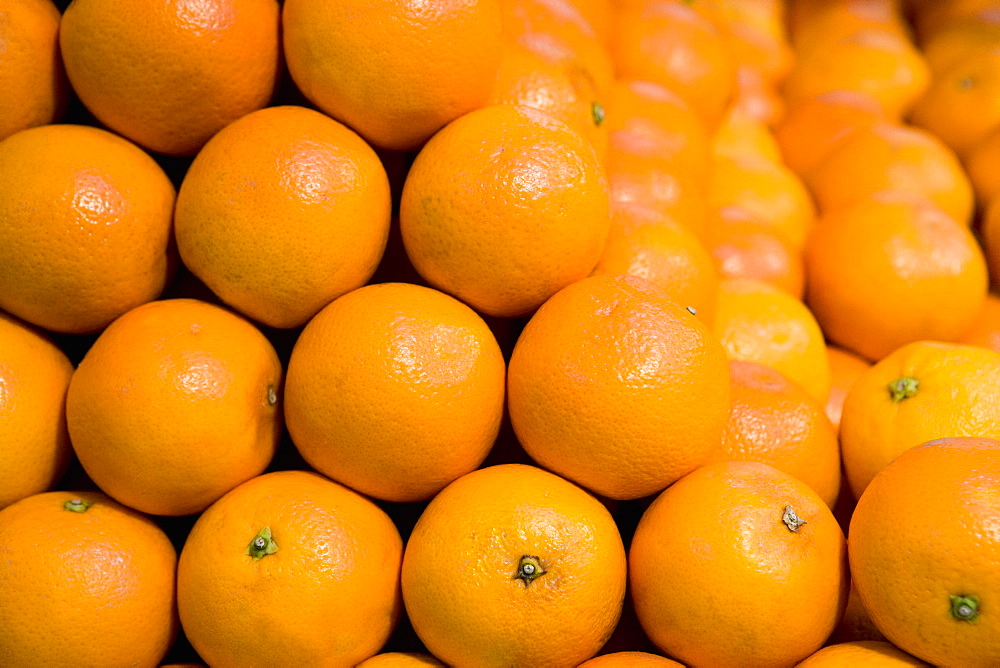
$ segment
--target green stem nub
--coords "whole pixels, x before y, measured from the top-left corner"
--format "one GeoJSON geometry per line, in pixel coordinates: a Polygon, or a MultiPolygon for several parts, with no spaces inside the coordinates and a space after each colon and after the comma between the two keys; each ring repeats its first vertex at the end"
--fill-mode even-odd
{"type": "Polygon", "coordinates": [[[914,396],[918,393],[919,385],[919,380],[912,377],[902,377],[888,384],[888,390],[893,401],[897,403],[914,396]]]}
{"type": "Polygon", "coordinates": [[[84,513],[93,503],[80,499],[72,499],[64,502],[64,509],[77,513],[84,513]]]}
{"type": "Polygon", "coordinates": [[[273,554],[279,550],[278,546],[273,539],[270,527],[264,526],[258,533],[245,549],[245,554],[252,557],[253,561],[257,561],[265,556],[273,554]]]}
{"type": "Polygon", "coordinates": [[[595,126],[596,127],[600,127],[603,123],[605,121],[606,115],[604,108],[599,102],[594,101],[591,105],[591,112],[592,120],[595,126]]]}
{"type": "Polygon", "coordinates": [[[979,615],[980,602],[978,597],[969,595],[962,596],[950,596],[951,606],[951,616],[957,620],[967,622],[975,622],[979,615]]]}
{"type": "Polygon", "coordinates": [[[523,555],[520,559],[517,571],[512,579],[521,579],[524,583],[527,588],[533,580],[545,574],[547,572],[541,567],[539,558],[535,556],[523,555]]]}
{"type": "Polygon", "coordinates": [[[807,521],[799,517],[792,506],[789,505],[784,507],[782,515],[782,521],[790,531],[797,532],[801,526],[807,524],[807,521]]]}

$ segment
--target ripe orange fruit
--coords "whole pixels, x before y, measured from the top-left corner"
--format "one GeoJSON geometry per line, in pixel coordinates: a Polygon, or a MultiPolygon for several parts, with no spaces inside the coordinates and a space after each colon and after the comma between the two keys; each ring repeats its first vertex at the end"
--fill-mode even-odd
{"type": "Polygon", "coordinates": [[[70,360],[47,336],[0,311],[0,441],[4,444],[0,451],[0,468],[6,472],[3,486],[0,490],[0,509],[22,498],[51,489],[66,469],[71,452],[65,417],[65,396],[73,370],[70,360]]]}
{"type": "Polygon", "coordinates": [[[931,442],[906,451],[874,478],[862,495],[852,519],[849,533],[850,563],[857,592],[878,628],[899,648],[934,665],[988,666],[1000,664],[1000,620],[990,614],[990,604],[1000,596],[1000,575],[995,566],[1000,557],[1000,539],[995,530],[1000,512],[995,495],[1000,482],[1000,441],[983,438],[957,438],[931,442]]]}
{"type": "MultiPolygon", "coordinates": [[[[985,253],[990,275],[994,284],[1000,287],[1000,204],[991,203],[986,212],[981,231],[982,242],[985,253]]],[[[1000,197],[995,201],[1000,203],[1000,197]]]]}
{"type": "Polygon", "coordinates": [[[736,62],[759,73],[763,81],[770,85],[780,81],[786,76],[794,61],[794,54],[788,42],[785,21],[786,8],[784,0],[760,0],[748,3],[741,0],[710,0],[708,4],[714,14],[716,23],[727,36],[729,47],[736,62]]]}
{"type": "Polygon", "coordinates": [[[830,508],[834,508],[840,487],[841,471],[837,433],[826,416],[822,405],[810,396],[799,386],[771,367],[751,362],[732,360],[730,364],[731,403],[729,417],[722,441],[709,458],[708,463],[731,461],[753,461],[768,464],[794,477],[810,486],[830,508]]]}
{"type": "Polygon", "coordinates": [[[985,209],[1000,193],[1000,127],[986,136],[966,153],[963,163],[974,191],[977,203],[985,209]]]}
{"type": "Polygon", "coordinates": [[[693,308],[700,319],[710,326],[713,318],[719,279],[713,262],[706,249],[694,234],[665,215],[638,205],[617,204],[612,207],[611,230],[603,255],[591,275],[613,274],[629,274],[648,279],[659,285],[680,305],[693,308]]]}
{"type": "Polygon", "coordinates": [[[634,651],[620,651],[595,657],[581,664],[578,668],[682,668],[682,664],[664,657],[644,652],[634,651]]]}
{"type": "Polygon", "coordinates": [[[837,346],[828,345],[827,350],[831,373],[831,389],[825,407],[825,412],[835,428],[839,428],[843,408],[843,404],[848,392],[858,378],[870,367],[871,363],[858,355],[837,346]]]}
{"type": "Polygon", "coordinates": [[[982,12],[987,12],[995,8],[995,3],[991,0],[949,0],[945,2],[938,2],[934,0],[910,0],[913,24],[916,30],[917,36],[922,43],[931,41],[937,33],[958,22],[972,18],[982,12]]]}
{"type": "Polygon", "coordinates": [[[483,314],[506,317],[529,314],[562,287],[588,275],[599,259],[609,230],[607,182],[590,143],[561,122],[534,108],[497,105],[467,114],[437,134],[418,155],[408,175],[402,193],[400,223],[405,249],[415,268],[432,285],[459,298],[483,314]]]}
{"type": "Polygon", "coordinates": [[[667,489],[647,508],[637,527],[629,553],[629,572],[632,598],[643,629],[661,650],[688,665],[791,665],[820,648],[843,612],[848,589],[845,536],[824,501],[806,484],[768,465],[754,462],[724,462],[701,467],[667,489]],[[789,601],[809,600],[808,606],[789,605],[789,601]]]}
{"type": "Polygon", "coordinates": [[[199,152],[186,174],[178,195],[175,219],[177,245],[185,265],[228,304],[250,317],[272,327],[300,327],[333,299],[366,283],[374,273],[385,247],[389,229],[391,202],[387,175],[376,153],[353,131],[318,112],[300,107],[271,107],[250,114],[224,128],[199,152]]]}
{"type": "Polygon", "coordinates": [[[445,665],[430,655],[425,653],[397,652],[387,652],[373,656],[358,664],[356,668],[417,668],[430,666],[435,667],[445,665]]]}
{"type": "Polygon", "coordinates": [[[982,309],[970,328],[959,340],[960,343],[985,347],[1000,352],[1000,296],[991,293],[987,295],[982,309]]]}
{"type": "Polygon", "coordinates": [[[308,463],[320,472],[367,495],[396,502],[429,499],[451,481],[481,465],[496,439],[503,411],[506,372],[502,353],[488,326],[472,309],[455,299],[430,288],[400,283],[388,283],[362,287],[332,302],[308,324],[295,344],[288,369],[285,403],[286,422],[293,441],[308,463]]]}
{"type": "Polygon", "coordinates": [[[834,3],[827,0],[792,0],[788,5],[787,22],[791,40],[796,51],[826,46],[829,42],[844,39],[860,30],[878,30],[897,34],[909,38],[908,27],[902,12],[902,0],[840,0],[834,3]]]}
{"type": "Polygon", "coordinates": [[[880,641],[856,641],[831,645],[824,647],[798,664],[796,668],[839,668],[846,666],[861,668],[897,668],[920,667],[929,665],[904,652],[888,642],[880,641]]]}
{"type": "Polygon", "coordinates": [[[127,310],[156,298],[166,285],[173,261],[168,251],[175,192],[170,180],[154,160],[129,141],[97,128],[72,125],[49,125],[22,131],[0,143],[0,308],[48,330],[77,333],[97,332],[127,310]]]}
{"type": "Polygon", "coordinates": [[[870,199],[876,193],[890,191],[921,198],[937,205],[960,223],[969,224],[973,213],[974,199],[970,183],[954,153],[937,138],[918,128],[885,123],[877,123],[856,130],[808,175],[807,182],[822,213],[870,199]]]}
{"type": "Polygon", "coordinates": [[[268,340],[247,321],[220,307],[189,298],[152,302],[128,312],[105,329],[85,355],[70,382],[66,403],[67,421],[72,444],[85,470],[102,489],[119,501],[144,512],[162,515],[184,515],[200,512],[230,489],[265,470],[274,454],[281,429],[279,400],[282,377],[280,361],[268,340]]]}
{"type": "Polygon", "coordinates": [[[782,290],[753,279],[728,279],[721,281],[713,330],[727,351],[729,358],[763,364],[774,368],[799,385],[816,401],[825,402],[830,386],[830,373],[822,331],[809,309],[798,300],[782,290]]]}
{"type": "Polygon", "coordinates": [[[654,494],[703,463],[721,438],[729,407],[728,367],[724,351],[706,327],[654,283],[638,277],[604,275],[581,280],[556,294],[529,320],[515,346],[508,368],[508,405],[512,426],[526,452],[539,464],[608,498],[632,499],[654,494]]]}
{"type": "Polygon", "coordinates": [[[59,51],[58,34],[61,14],[51,0],[1,0],[0,13],[5,19],[0,26],[0,41],[5,47],[0,59],[0,90],[5,91],[5,102],[0,111],[0,140],[26,128],[57,122],[63,114],[68,90],[63,64],[59,51]]]}
{"type": "Polygon", "coordinates": [[[747,117],[771,127],[778,123],[785,114],[786,106],[783,98],[777,88],[766,80],[760,70],[748,65],[741,64],[736,67],[736,86],[732,103],[732,109],[747,117]]]}
{"type": "Polygon", "coordinates": [[[763,122],[735,108],[731,108],[725,116],[713,135],[711,147],[713,156],[738,160],[742,158],[752,160],[761,159],[777,163],[782,163],[781,150],[770,128],[763,122]]]}
{"type": "Polygon", "coordinates": [[[859,498],[874,477],[892,461],[911,448],[932,439],[957,436],[1000,438],[1000,389],[995,382],[1000,375],[1000,353],[980,347],[932,342],[917,342],[899,348],[881,360],[859,377],[849,391],[843,407],[840,432],[844,469],[855,498],[859,498]]]}
{"type": "Polygon", "coordinates": [[[281,58],[279,18],[280,9],[276,0],[214,0],[210,2],[161,2],[157,0],[74,0],[65,12],[60,30],[60,43],[70,83],[86,107],[105,125],[150,150],[173,155],[193,155],[216,132],[241,116],[268,104],[277,89],[281,58]]]}
{"type": "Polygon", "coordinates": [[[677,93],[696,109],[708,128],[715,129],[733,96],[735,85],[735,64],[724,37],[716,25],[688,3],[681,0],[657,0],[644,3],[631,3],[619,9],[613,35],[611,52],[618,78],[646,80],[661,84],[677,93]]]}
{"type": "Polygon", "coordinates": [[[399,572],[403,546],[398,530],[384,511],[362,495],[309,471],[282,471],[259,476],[240,485],[207,509],[198,519],[187,538],[177,566],[177,600],[183,629],[195,650],[209,665],[355,665],[377,653],[389,636],[400,614],[399,572]]]}
{"type": "Polygon", "coordinates": [[[760,220],[757,216],[737,206],[718,208],[709,225],[706,246],[721,277],[738,279],[742,278],[755,279],[784,290],[797,299],[801,299],[805,291],[804,265],[801,251],[797,249],[775,228],[760,220]]]}
{"type": "Polygon", "coordinates": [[[174,588],[177,556],[171,541],[150,519],[96,492],[57,491],[29,496],[0,511],[0,534],[5,556],[0,562],[0,653],[6,666],[50,665],[158,665],[171,646],[178,628],[174,588]]]}
{"type": "Polygon", "coordinates": [[[956,62],[974,52],[985,52],[1000,45],[1000,13],[995,5],[970,15],[950,21],[921,42],[921,48],[934,76],[947,70],[956,62]]]}
{"type": "Polygon", "coordinates": [[[972,324],[981,309],[987,290],[987,271],[982,252],[969,230],[934,205],[899,197],[871,197],[825,215],[813,231],[805,251],[807,302],[830,341],[876,361],[904,344],[921,339],[956,341],[972,324]]]}
{"type": "Polygon", "coordinates": [[[421,0],[343,0],[333,3],[322,0],[288,0],[283,5],[282,24],[285,57],[293,80],[308,99],[325,112],[354,129],[371,144],[393,150],[414,150],[448,122],[486,104],[494,84],[502,51],[500,0],[449,0],[429,6],[421,0]]]}
{"type": "Polygon", "coordinates": [[[596,654],[611,634],[622,612],[627,572],[625,551],[614,518],[598,500],[564,479],[529,465],[507,464],[474,471],[450,484],[431,501],[416,523],[406,547],[401,574],[403,598],[412,626],[429,651],[449,665],[575,666],[596,654]]]}

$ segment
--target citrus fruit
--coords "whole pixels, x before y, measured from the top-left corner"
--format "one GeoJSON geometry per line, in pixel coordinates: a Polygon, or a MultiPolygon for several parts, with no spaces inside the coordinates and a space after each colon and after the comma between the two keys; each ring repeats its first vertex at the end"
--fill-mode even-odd
{"type": "Polygon", "coordinates": [[[825,407],[826,414],[835,428],[839,428],[844,402],[848,392],[855,382],[871,365],[869,361],[845,349],[831,345],[827,345],[827,351],[831,373],[831,389],[825,407]]]}
{"type": "Polygon", "coordinates": [[[668,658],[644,652],[634,651],[623,651],[600,655],[581,664],[579,668],[672,668],[677,668],[683,665],[668,658]]]}
{"type": "Polygon", "coordinates": [[[405,652],[385,652],[369,658],[357,665],[357,668],[407,668],[436,667],[445,665],[427,653],[405,652]]]}
{"type": "Polygon", "coordinates": [[[793,246],[781,231],[760,220],[758,216],[734,205],[715,210],[708,226],[706,246],[721,278],[745,278],[759,280],[784,290],[794,297],[802,299],[805,289],[804,270],[802,252],[793,246]]]}
{"type": "Polygon", "coordinates": [[[798,664],[796,668],[837,668],[847,665],[862,668],[897,668],[918,667],[930,665],[900,650],[889,642],[881,641],[856,641],[836,644],[825,647],[798,664]]]}
{"type": "Polygon", "coordinates": [[[1000,352],[1000,296],[991,293],[987,295],[982,309],[973,324],[960,339],[960,343],[985,347],[1000,352]]]}

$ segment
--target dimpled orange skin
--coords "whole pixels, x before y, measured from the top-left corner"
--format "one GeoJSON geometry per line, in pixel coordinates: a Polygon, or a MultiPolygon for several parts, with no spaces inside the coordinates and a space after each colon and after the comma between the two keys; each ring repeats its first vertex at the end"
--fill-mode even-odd
{"type": "Polygon", "coordinates": [[[856,641],[830,645],[825,647],[798,664],[796,668],[840,668],[847,666],[862,668],[900,668],[930,666],[928,664],[904,652],[888,642],[880,641],[856,641]]]}
{"type": "Polygon", "coordinates": [[[588,142],[561,122],[531,108],[496,105],[467,114],[438,133],[418,155],[404,183],[399,221],[406,251],[416,270],[432,285],[459,298],[481,313],[504,317],[528,315],[561,288],[588,275],[601,256],[610,226],[608,190],[604,172],[588,142]]]}
{"type": "Polygon", "coordinates": [[[985,300],[989,280],[983,253],[968,228],[958,223],[940,209],[927,203],[883,197],[874,197],[823,216],[810,237],[805,254],[807,301],[829,341],[876,361],[904,344],[921,339],[956,340],[971,327],[985,300]]]}
{"type": "Polygon", "coordinates": [[[644,652],[632,651],[622,651],[598,656],[583,663],[577,668],[683,668],[683,664],[664,657],[644,652]]]}
{"type": "Polygon", "coordinates": [[[1,0],[0,15],[6,18],[0,25],[0,90],[4,90],[5,102],[0,111],[0,140],[26,128],[52,123],[58,120],[64,111],[68,87],[58,45],[58,33],[61,14],[51,0],[1,0]]]}
{"type": "Polygon", "coordinates": [[[62,53],[72,88],[91,112],[108,127],[151,150],[172,155],[193,155],[218,130],[241,116],[268,104],[277,88],[281,59],[279,8],[277,0],[214,0],[210,2],[183,0],[74,0],[65,12],[60,31],[62,53]]]}
{"type": "Polygon", "coordinates": [[[284,3],[282,18],[284,51],[291,76],[301,91],[323,111],[354,129],[373,145],[392,150],[415,150],[446,123],[486,104],[495,81],[502,51],[500,0],[446,0],[429,4],[421,0],[289,0],[284,3]]]}
{"type": "Polygon", "coordinates": [[[67,395],[67,421],[72,444],[86,472],[108,495],[143,512],[161,515],[185,515],[201,511],[236,485],[262,472],[274,455],[281,428],[279,399],[282,379],[281,363],[269,341],[249,322],[221,307],[191,299],[156,301],[128,312],[107,328],[90,348],[74,374],[67,395]]]}
{"type": "Polygon", "coordinates": [[[629,553],[630,585],[638,619],[651,640],[663,651],[688,665],[728,665],[790,666],[819,649],[834,628],[843,611],[849,591],[845,538],[829,508],[806,484],[765,464],[753,462],[728,462],[704,466],[671,486],[652,503],[639,522],[629,553]],[[804,523],[793,533],[782,519],[788,505],[804,523]]]}
{"type": "Polygon", "coordinates": [[[185,265],[227,303],[253,319],[275,328],[301,327],[331,300],[368,282],[381,259],[388,236],[391,204],[388,177],[377,155],[356,133],[319,112],[300,107],[289,106],[264,109],[247,115],[220,131],[199,153],[186,174],[178,194],[175,223],[178,248],[185,265]]]}
{"type": "Polygon", "coordinates": [[[424,653],[402,652],[386,652],[372,657],[360,663],[356,668],[412,668],[446,666],[430,655],[424,653]]]}
{"type": "Polygon", "coordinates": [[[857,379],[849,391],[844,403],[840,432],[844,469],[853,494],[858,498],[880,470],[904,452],[931,439],[958,436],[971,436],[1000,439],[1000,389],[995,382],[1000,375],[1000,353],[980,347],[923,341],[903,346],[882,359],[857,379]],[[917,381],[911,397],[901,390],[893,391],[889,386],[903,378],[917,381]]]}
{"type": "Polygon", "coordinates": [[[154,160],[133,144],[109,132],[95,128],[72,125],[49,125],[23,131],[0,143],[0,308],[51,331],[78,333],[96,332],[127,310],[158,297],[166,284],[173,264],[169,249],[175,192],[170,180],[154,160]]]}
{"type": "Polygon", "coordinates": [[[4,444],[0,452],[0,469],[5,471],[4,484],[0,491],[0,509],[31,494],[44,492],[56,484],[68,464],[71,451],[65,416],[65,395],[74,368],[66,355],[43,334],[0,311],[0,441],[4,444]]]}
{"type": "Polygon", "coordinates": [[[800,387],[773,368],[757,363],[732,360],[730,364],[731,390],[731,409],[722,442],[706,463],[725,461],[755,461],[768,464],[806,483],[833,509],[841,483],[840,451],[836,432],[826,416],[823,407],[800,387]]]}
{"type": "Polygon", "coordinates": [[[875,478],[862,496],[852,518],[849,535],[850,563],[856,589],[877,627],[899,648],[934,665],[984,667],[1000,665],[1000,619],[990,613],[1000,593],[1000,571],[995,567],[1000,557],[1000,542],[996,530],[998,518],[997,490],[1000,485],[1000,441],[986,438],[951,438],[927,443],[905,452],[875,478]],[[978,598],[979,616],[968,622],[953,615],[957,605],[952,596],[978,598]]]}
{"type": "Polygon", "coordinates": [[[477,470],[455,481],[433,499],[417,522],[407,544],[401,575],[403,597],[411,623],[429,651],[451,666],[575,666],[594,655],[611,635],[621,613],[626,583],[626,554],[611,513],[595,498],[564,479],[532,466],[509,464],[477,470]],[[517,576],[524,556],[535,557],[543,573],[527,583],[517,576]]]}
{"type": "Polygon", "coordinates": [[[516,344],[508,368],[508,405],[512,426],[526,452],[541,465],[610,499],[633,499],[656,493],[701,464],[721,440],[729,408],[729,372],[724,350],[708,329],[693,315],[670,298],[659,286],[643,278],[625,275],[595,276],[571,285],[550,299],[527,324],[516,344]]]}
{"type": "Polygon", "coordinates": [[[377,653],[392,632],[400,613],[399,571],[403,545],[398,531],[386,513],[364,496],[312,472],[284,471],[258,476],[231,491],[199,517],[185,543],[178,563],[177,594],[181,623],[196,652],[211,666],[283,665],[320,665],[353,666],[377,653]],[[245,552],[265,526],[278,550],[255,560],[245,552]]]}
{"type": "Polygon", "coordinates": [[[0,656],[6,666],[71,665],[77,666],[158,665],[172,644],[178,629],[174,587],[177,555],[168,537],[150,519],[96,492],[57,491],[30,496],[0,511],[0,540],[3,547],[0,562],[0,656]],[[63,506],[70,500],[81,500],[91,504],[84,513],[68,510],[63,506]]]}
{"type": "Polygon", "coordinates": [[[285,397],[285,417],[293,441],[306,460],[321,473],[375,498],[400,502],[426,500],[456,478],[476,468],[485,458],[497,437],[503,411],[506,369],[501,351],[487,324],[471,309],[454,298],[429,288],[399,282],[365,286],[334,301],[308,324],[294,346],[289,364],[285,397]]]}

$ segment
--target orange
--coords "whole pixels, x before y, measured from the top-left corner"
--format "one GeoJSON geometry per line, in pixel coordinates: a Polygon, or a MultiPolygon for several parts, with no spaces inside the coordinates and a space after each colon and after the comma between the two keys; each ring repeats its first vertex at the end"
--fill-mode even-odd
{"type": "Polygon", "coordinates": [[[288,0],[283,5],[282,22],[284,52],[292,79],[307,98],[325,112],[349,126],[375,146],[395,150],[415,150],[446,123],[485,104],[490,96],[500,62],[502,42],[500,0],[447,0],[429,5],[422,0],[342,0],[332,3],[321,0],[288,0]]]}
{"type": "Polygon", "coordinates": [[[1000,441],[986,438],[951,438],[927,443],[903,453],[874,478],[861,497],[851,523],[849,535],[850,566],[860,598],[878,628],[901,649],[933,665],[994,666],[1000,663],[1000,620],[990,614],[990,603],[1000,596],[1000,573],[995,566],[1000,558],[1000,540],[995,529],[999,518],[996,492],[1000,484],[1000,441]]]}
{"type": "Polygon", "coordinates": [[[574,69],[563,63],[553,62],[515,42],[505,46],[499,68],[496,84],[489,100],[490,104],[502,104],[521,105],[536,108],[562,121],[590,141],[599,157],[603,156],[607,145],[607,132],[604,106],[598,98],[597,91],[580,77],[574,75],[574,69]]]}
{"type": "Polygon", "coordinates": [[[578,668],[681,668],[682,664],[664,657],[644,652],[634,651],[621,651],[595,657],[581,664],[578,668]]]}
{"type": "Polygon", "coordinates": [[[782,86],[787,104],[793,106],[806,99],[835,90],[855,90],[869,95],[881,105],[887,116],[897,119],[905,115],[926,89],[930,81],[929,69],[918,50],[906,37],[885,29],[860,29],[839,38],[828,37],[816,41],[811,48],[800,49],[794,66],[782,86]]]}
{"type": "Polygon", "coordinates": [[[0,111],[0,140],[26,128],[57,122],[64,112],[68,88],[59,49],[58,34],[61,14],[51,0],[1,0],[0,15],[5,17],[0,26],[0,45],[4,46],[0,60],[0,90],[5,91],[5,102],[0,111]]]}
{"type": "Polygon", "coordinates": [[[734,59],[739,65],[748,67],[761,75],[763,81],[769,84],[776,83],[786,76],[794,61],[794,55],[788,42],[785,21],[785,0],[757,0],[751,3],[740,0],[708,0],[707,5],[711,7],[717,24],[728,37],[728,44],[734,59]]]}
{"type": "Polygon", "coordinates": [[[401,574],[403,598],[412,626],[429,651],[449,665],[480,665],[574,667],[596,654],[611,634],[622,612],[627,572],[625,551],[614,518],[598,500],[563,478],[531,466],[510,464],[481,469],[456,480],[432,500],[416,523],[406,547],[401,574]]]}
{"type": "Polygon", "coordinates": [[[783,160],[780,147],[769,127],[763,122],[733,107],[725,116],[713,136],[712,151],[715,157],[762,159],[777,163],[783,160]]]}
{"type": "Polygon", "coordinates": [[[177,567],[177,596],[180,619],[187,637],[202,659],[212,666],[252,665],[355,665],[377,653],[393,630],[401,610],[399,574],[403,545],[398,531],[384,511],[362,495],[309,471],[283,471],[255,477],[226,494],[199,517],[186,540],[177,567]]]}
{"type": "Polygon", "coordinates": [[[496,105],[467,114],[437,134],[418,155],[404,184],[400,213],[401,232],[406,251],[415,268],[430,284],[461,299],[483,314],[506,317],[529,314],[559,289],[589,274],[599,259],[610,227],[606,176],[590,144],[563,123],[533,108],[496,105]]]}
{"type": "Polygon", "coordinates": [[[890,643],[882,641],[856,641],[832,645],[825,647],[798,664],[796,668],[839,668],[845,666],[864,668],[895,668],[918,667],[930,665],[900,650],[890,643]]]}
{"type": "Polygon", "coordinates": [[[791,665],[819,649],[833,629],[843,610],[848,588],[845,536],[824,501],[806,484],[768,465],[754,462],[724,462],[701,467],[664,491],[642,515],[629,550],[629,571],[632,596],[643,629],[661,650],[688,665],[791,665]],[[808,601],[808,605],[794,605],[788,601],[808,601]]]}
{"type": "Polygon", "coordinates": [[[981,346],[1000,352],[1000,296],[991,293],[987,295],[983,307],[971,326],[958,341],[964,344],[981,346]]]}
{"type": "Polygon", "coordinates": [[[247,321],[221,307],[191,299],[176,299],[149,303],[128,312],[105,329],[85,355],[72,378],[66,400],[67,423],[73,446],[86,472],[109,496],[143,512],[164,515],[184,515],[199,512],[238,484],[262,472],[274,454],[281,428],[279,401],[283,370],[270,342],[247,321]]]}
{"type": "Polygon", "coordinates": [[[849,391],[843,407],[840,432],[844,469],[855,498],[859,498],[876,475],[892,461],[908,450],[931,439],[958,436],[1000,438],[1000,388],[996,383],[1000,369],[1000,353],[980,347],[924,341],[903,346],[881,360],[859,377],[849,391]]]}
{"type": "Polygon", "coordinates": [[[919,339],[956,340],[971,326],[983,304],[987,288],[987,273],[983,254],[969,230],[936,207],[923,202],[891,197],[874,197],[826,214],[811,234],[805,253],[807,301],[829,341],[876,361],[902,345],[919,339]]]}
{"type": "Polygon", "coordinates": [[[65,417],[65,396],[73,370],[70,360],[48,337],[0,311],[0,443],[0,468],[6,472],[3,486],[0,490],[0,509],[22,498],[51,489],[66,469],[71,452],[65,417]]]}
{"type": "Polygon", "coordinates": [[[759,280],[784,290],[796,298],[801,299],[805,289],[802,253],[791,244],[778,230],[763,222],[755,215],[737,206],[718,208],[709,226],[706,246],[713,259],[717,270],[722,278],[746,278],[759,280]]]}
{"type": "Polygon", "coordinates": [[[983,138],[964,155],[963,164],[975,194],[976,202],[985,209],[1000,193],[1000,127],[983,138]]]}
{"type": "Polygon", "coordinates": [[[225,127],[200,151],[186,173],[177,198],[175,226],[178,249],[185,265],[224,301],[246,315],[271,327],[300,327],[333,299],[366,283],[372,277],[385,248],[389,229],[391,202],[387,175],[376,153],[353,131],[314,110],[284,105],[254,112],[225,127]]]}
{"type": "Polygon", "coordinates": [[[721,281],[713,331],[721,341],[730,359],[754,362],[771,366],[799,385],[816,401],[825,402],[830,386],[830,373],[822,331],[808,308],[789,294],[768,284],[752,279],[728,279],[721,281]]]}
{"type": "Polygon", "coordinates": [[[823,47],[831,42],[843,39],[862,29],[875,29],[894,33],[908,38],[908,26],[901,11],[903,0],[840,0],[833,2],[826,0],[791,0],[786,3],[788,7],[787,21],[792,43],[797,51],[823,47]]]}
{"type": "Polygon", "coordinates": [[[713,128],[718,124],[733,96],[735,85],[735,65],[723,35],[713,23],[689,3],[682,0],[655,0],[651,2],[633,4],[619,9],[612,42],[612,54],[618,78],[646,80],[661,84],[677,93],[696,109],[708,128],[713,128]]]}
{"type": "Polygon", "coordinates": [[[288,368],[285,414],[291,438],[304,457],[318,471],[369,496],[398,502],[429,499],[452,480],[480,466],[497,438],[503,409],[505,386],[505,368],[502,353],[488,326],[471,308],[451,297],[430,288],[401,283],[387,283],[363,287],[334,301],[309,322],[294,346],[288,368]]]}
{"type": "Polygon", "coordinates": [[[938,139],[929,133],[918,128],[885,123],[877,123],[856,130],[809,173],[806,180],[822,213],[870,199],[876,192],[891,191],[922,198],[936,204],[960,223],[969,224],[973,213],[974,199],[970,183],[954,153],[938,139]]]}
{"type": "Polygon", "coordinates": [[[732,105],[732,109],[747,117],[765,125],[772,127],[778,123],[784,115],[786,110],[785,102],[778,89],[772,84],[765,80],[764,75],[758,70],[749,65],[741,64],[736,67],[736,85],[732,105]]]}
{"type": "Polygon", "coordinates": [[[703,463],[721,439],[729,407],[729,372],[724,350],[703,323],[673,300],[657,285],[640,277],[604,275],[581,280],[559,292],[537,311],[519,336],[508,366],[508,405],[512,426],[526,452],[540,465],[611,499],[634,499],[656,493],[703,463]]]}
{"type": "Polygon", "coordinates": [[[715,158],[708,190],[709,208],[737,207],[745,210],[781,233],[795,248],[801,248],[814,222],[816,214],[810,194],[798,176],[783,164],[750,154],[732,157],[723,155],[715,158]]]}
{"type": "Polygon", "coordinates": [[[998,198],[988,206],[982,226],[981,233],[982,243],[985,253],[990,275],[994,284],[1000,287],[1000,205],[994,202],[1000,202],[998,198]]]}
{"type": "Polygon", "coordinates": [[[835,505],[840,487],[840,454],[836,431],[826,416],[822,405],[778,371],[762,364],[733,360],[730,364],[731,402],[728,422],[720,445],[709,458],[708,463],[728,461],[753,461],[768,464],[794,477],[810,486],[831,509],[835,505]]]}
{"type": "Polygon", "coordinates": [[[0,308],[48,330],[77,333],[97,332],[127,310],[156,298],[165,289],[173,259],[169,251],[175,192],[170,180],[154,160],[128,141],[101,129],[72,125],[49,125],[22,131],[0,143],[0,308]]]}
{"type": "Polygon", "coordinates": [[[886,118],[884,111],[874,99],[860,91],[842,90],[833,90],[809,98],[789,107],[787,112],[775,129],[775,138],[781,148],[783,161],[799,175],[805,177],[855,130],[886,118]]]}
{"type": "Polygon", "coordinates": [[[1000,127],[1000,45],[993,49],[976,51],[958,60],[946,69],[936,75],[929,88],[913,108],[911,118],[913,123],[933,133],[959,155],[964,155],[973,150],[989,135],[1000,127]]]}
{"type": "Polygon", "coordinates": [[[921,42],[930,42],[938,32],[946,29],[953,24],[973,17],[981,12],[996,8],[994,0],[947,0],[943,2],[936,0],[910,0],[913,23],[921,42]]]}
{"type": "Polygon", "coordinates": [[[387,652],[373,656],[358,664],[356,668],[412,668],[444,666],[444,664],[428,654],[412,652],[387,652]]]}
{"type": "Polygon", "coordinates": [[[4,546],[4,558],[0,562],[0,655],[8,666],[69,665],[79,666],[158,665],[170,648],[178,629],[174,587],[177,557],[169,538],[148,518],[96,492],[55,491],[29,496],[0,511],[0,538],[4,546]]]}
{"type": "Polygon", "coordinates": [[[993,2],[994,6],[984,8],[980,11],[967,17],[951,21],[922,42],[921,47],[932,73],[936,76],[950,68],[955,62],[977,51],[985,51],[1000,45],[1000,12],[993,2]]]}
{"type": "Polygon", "coordinates": [[[181,0],[74,0],[65,12],[60,30],[60,45],[70,83],[86,107],[106,126],[150,150],[173,155],[193,155],[212,135],[232,121],[267,104],[276,92],[281,65],[279,6],[275,0],[214,0],[210,3],[181,0]]]}
{"type": "Polygon", "coordinates": [[[825,412],[835,428],[839,428],[843,409],[843,405],[848,392],[855,382],[871,365],[869,361],[845,349],[832,345],[828,345],[827,350],[831,373],[831,389],[825,405],[825,412]]]}
{"type": "Polygon", "coordinates": [[[611,231],[603,254],[592,275],[611,274],[629,274],[648,279],[658,284],[680,305],[693,308],[700,319],[708,325],[712,322],[719,279],[713,262],[706,249],[694,234],[667,216],[637,205],[617,204],[612,207],[611,231]]]}

